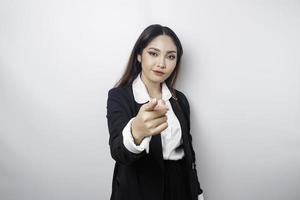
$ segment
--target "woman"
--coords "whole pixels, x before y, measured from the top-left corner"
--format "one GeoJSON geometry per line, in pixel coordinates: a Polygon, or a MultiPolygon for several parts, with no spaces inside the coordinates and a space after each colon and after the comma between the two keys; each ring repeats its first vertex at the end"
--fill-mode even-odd
{"type": "Polygon", "coordinates": [[[125,72],[113,89],[109,89],[107,103],[107,115],[108,127],[110,135],[109,142],[112,158],[116,161],[113,176],[111,200],[190,200],[203,199],[202,190],[198,180],[195,162],[195,155],[192,144],[192,137],[190,133],[189,104],[184,94],[173,88],[180,68],[180,62],[183,51],[180,41],[174,32],[168,27],[155,24],[147,27],[141,34],[135,44],[130,56],[125,72]]]}

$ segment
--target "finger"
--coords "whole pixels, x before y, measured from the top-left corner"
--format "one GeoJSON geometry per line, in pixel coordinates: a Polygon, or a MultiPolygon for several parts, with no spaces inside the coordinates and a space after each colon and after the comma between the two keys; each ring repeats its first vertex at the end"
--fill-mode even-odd
{"type": "Polygon", "coordinates": [[[153,108],[154,111],[159,110],[164,110],[168,111],[169,109],[167,105],[156,105],[154,109],[153,108]]]}
{"type": "Polygon", "coordinates": [[[155,98],[153,99],[152,99],[147,103],[142,106],[143,108],[142,109],[146,111],[152,111],[154,109],[158,102],[156,98],[155,98]]]}
{"type": "Polygon", "coordinates": [[[168,109],[168,107],[163,99],[159,99],[157,104],[155,108],[154,109],[154,110],[163,109],[165,108],[168,109]]]}
{"type": "Polygon", "coordinates": [[[151,120],[165,116],[167,113],[167,109],[161,109],[157,110],[154,110],[150,112],[147,112],[147,119],[150,120],[151,120]]]}
{"type": "Polygon", "coordinates": [[[165,114],[164,116],[154,119],[148,122],[151,124],[150,127],[150,128],[154,128],[165,122],[167,122],[167,117],[165,114]]]}
{"type": "Polygon", "coordinates": [[[163,99],[159,99],[158,102],[158,103],[162,105],[166,105],[165,101],[163,99]]]}
{"type": "Polygon", "coordinates": [[[168,123],[166,122],[163,123],[153,129],[153,133],[156,135],[159,134],[168,127],[168,123]]]}

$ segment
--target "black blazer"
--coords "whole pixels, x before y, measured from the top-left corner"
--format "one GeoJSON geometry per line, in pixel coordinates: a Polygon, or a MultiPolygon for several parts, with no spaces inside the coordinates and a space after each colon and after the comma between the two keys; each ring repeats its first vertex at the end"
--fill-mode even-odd
{"type": "MultiPolygon", "coordinates": [[[[151,137],[149,148],[149,154],[147,154],[145,150],[138,154],[132,153],[124,146],[123,141],[122,131],[131,118],[136,116],[142,104],[135,102],[132,89],[132,84],[128,84],[130,85],[110,89],[108,93],[107,106],[107,119],[109,134],[110,134],[109,141],[111,156],[116,161],[113,175],[111,200],[163,200],[163,171],[164,167],[161,140],[160,134],[151,137]]],[[[188,101],[183,93],[175,89],[177,100],[173,98],[170,99],[171,106],[181,125],[183,142],[186,164],[186,168],[190,185],[190,189],[192,200],[197,200],[202,191],[198,180],[195,161],[195,155],[192,144],[192,137],[190,133],[190,121],[189,117],[190,111],[188,101]]]]}

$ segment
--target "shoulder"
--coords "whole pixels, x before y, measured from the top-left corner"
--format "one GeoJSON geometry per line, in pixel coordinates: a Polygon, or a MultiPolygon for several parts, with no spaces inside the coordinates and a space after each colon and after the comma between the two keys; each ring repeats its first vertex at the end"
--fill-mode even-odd
{"type": "Polygon", "coordinates": [[[125,98],[130,98],[132,92],[131,91],[131,85],[127,85],[125,86],[121,86],[112,88],[108,90],[108,98],[117,98],[121,99],[123,98],[127,99],[125,98]]]}
{"type": "Polygon", "coordinates": [[[108,90],[107,105],[115,107],[115,106],[128,107],[132,106],[134,102],[133,96],[132,89],[131,85],[127,85],[125,86],[121,86],[112,88],[108,90]]]}
{"type": "Polygon", "coordinates": [[[129,86],[118,86],[120,87],[115,87],[108,90],[108,95],[124,95],[128,92],[129,86]]]}
{"type": "Polygon", "coordinates": [[[176,89],[173,90],[175,90],[178,103],[185,109],[183,110],[186,110],[189,115],[190,112],[190,107],[189,102],[186,96],[183,92],[176,89]]]}
{"type": "Polygon", "coordinates": [[[186,96],[182,91],[175,89],[174,89],[176,93],[177,98],[181,101],[186,104],[189,104],[188,100],[186,96]]]}
{"type": "Polygon", "coordinates": [[[134,99],[131,85],[127,85],[125,86],[121,86],[109,89],[108,93],[107,102],[107,111],[108,115],[112,115],[120,112],[127,115],[127,117],[131,117],[134,116],[136,110],[136,106],[135,101],[134,99]]]}

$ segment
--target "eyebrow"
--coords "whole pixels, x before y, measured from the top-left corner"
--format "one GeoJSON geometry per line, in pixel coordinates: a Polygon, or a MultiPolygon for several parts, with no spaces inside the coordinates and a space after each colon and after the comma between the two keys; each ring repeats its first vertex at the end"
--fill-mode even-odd
{"type": "MultiPolygon", "coordinates": [[[[152,47],[148,48],[149,49],[153,49],[157,51],[161,51],[159,49],[152,47]]],[[[176,53],[176,51],[170,50],[172,51],[167,51],[167,53],[176,53]]]]}

